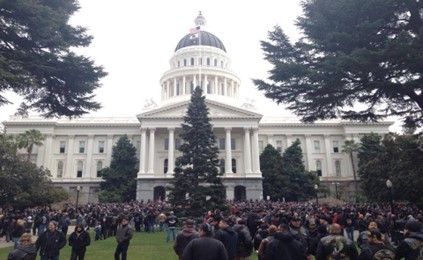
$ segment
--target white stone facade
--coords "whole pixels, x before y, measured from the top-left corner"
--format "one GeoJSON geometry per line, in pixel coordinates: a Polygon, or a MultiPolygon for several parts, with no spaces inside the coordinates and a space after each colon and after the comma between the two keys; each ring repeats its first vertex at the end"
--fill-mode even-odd
{"type": "MultiPolygon", "coordinates": [[[[373,123],[365,124],[337,121],[302,124],[298,120],[279,118],[266,118],[256,111],[241,108],[239,97],[241,86],[239,78],[230,68],[230,60],[225,50],[217,47],[210,40],[210,45],[181,46],[170,59],[170,69],[164,73],[160,81],[160,89],[162,101],[159,106],[140,114],[135,118],[83,118],[71,120],[67,119],[46,119],[31,117],[26,118],[12,117],[4,123],[8,134],[18,134],[30,129],[37,129],[45,135],[44,145],[34,149],[32,159],[38,165],[50,169],[53,183],[75,194],[77,186],[81,186],[80,199],[81,203],[96,202],[101,178],[97,176],[99,170],[110,165],[113,146],[120,137],[126,134],[137,149],[139,160],[139,170],[137,180],[137,200],[152,200],[166,197],[166,187],[172,177],[175,159],[180,155],[178,148],[182,141],[179,136],[193,87],[198,85],[202,86],[220,153],[221,169],[228,199],[262,199],[262,175],[260,171],[259,154],[266,145],[270,144],[282,152],[296,139],[300,139],[306,169],[316,171],[321,175],[319,179],[331,189],[331,184],[336,183],[347,189],[353,179],[351,163],[347,154],[342,153],[342,146],[345,140],[355,139],[357,143],[363,134],[371,132],[381,134],[388,133],[391,122],[373,123]]],[[[212,40],[219,40],[213,35],[204,31],[198,35],[208,37],[212,40]]]]}

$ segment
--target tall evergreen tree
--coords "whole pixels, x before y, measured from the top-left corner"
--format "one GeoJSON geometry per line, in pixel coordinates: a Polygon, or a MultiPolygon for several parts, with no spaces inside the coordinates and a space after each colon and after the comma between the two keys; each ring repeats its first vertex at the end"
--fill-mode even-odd
{"type": "Polygon", "coordinates": [[[282,200],[284,196],[284,191],[283,187],[287,187],[289,184],[289,179],[286,175],[282,175],[282,156],[272,145],[268,144],[260,155],[260,169],[262,173],[263,179],[263,195],[266,200],[269,195],[271,200],[282,200]]]}
{"type": "Polygon", "coordinates": [[[302,201],[307,200],[315,196],[314,184],[318,184],[318,179],[316,174],[306,171],[304,166],[302,150],[300,145],[300,141],[297,139],[291,146],[286,149],[283,155],[282,160],[282,174],[289,178],[289,185],[285,188],[282,189],[286,200],[291,201],[302,201]]]}
{"type": "Polygon", "coordinates": [[[70,117],[84,115],[90,111],[100,109],[100,104],[94,101],[94,90],[100,86],[100,79],[106,75],[101,66],[96,66],[92,60],[87,57],[74,53],[75,48],[86,47],[91,43],[92,37],[87,34],[87,29],[80,26],[73,26],[69,24],[69,18],[79,9],[78,0],[31,1],[27,0],[1,0],[0,6],[0,106],[10,103],[3,94],[6,91],[12,91],[23,97],[25,101],[24,107],[41,112],[45,117],[64,116],[70,117]]]}
{"type": "Polygon", "coordinates": [[[118,202],[134,200],[136,197],[136,180],[138,169],[137,171],[138,160],[136,156],[136,149],[130,141],[128,137],[125,135],[121,137],[113,148],[111,166],[103,169],[100,173],[105,181],[100,183],[102,191],[99,196],[99,200],[102,202],[118,202]]]}
{"type": "MultiPolygon", "coordinates": [[[[376,158],[377,158],[384,154],[384,148],[382,145],[382,136],[374,133],[369,133],[371,134],[366,134],[362,137],[360,141],[361,143],[358,155],[359,162],[358,163],[359,168],[365,165],[369,162],[376,158]]],[[[360,172],[358,174],[362,175],[360,172]]]]}
{"type": "Polygon", "coordinates": [[[405,127],[414,128],[423,125],[423,94],[421,84],[423,77],[423,40],[423,0],[302,0],[303,15],[297,18],[296,25],[303,35],[296,43],[291,42],[280,27],[276,26],[269,34],[268,41],[261,42],[265,58],[272,66],[268,80],[253,80],[258,89],[264,91],[267,97],[279,103],[283,103],[306,122],[339,117],[346,119],[366,121],[370,120],[375,121],[390,115],[402,117],[405,127]]]}
{"type": "Polygon", "coordinates": [[[179,147],[182,155],[176,159],[175,163],[174,178],[171,183],[169,198],[172,205],[184,207],[192,216],[199,216],[208,210],[215,208],[223,209],[225,204],[225,189],[222,183],[221,175],[218,170],[219,163],[218,152],[215,137],[212,131],[212,125],[208,116],[209,112],[205,102],[205,98],[200,87],[196,87],[192,94],[191,99],[182,127],[182,132],[180,136],[185,142],[179,147]]]}

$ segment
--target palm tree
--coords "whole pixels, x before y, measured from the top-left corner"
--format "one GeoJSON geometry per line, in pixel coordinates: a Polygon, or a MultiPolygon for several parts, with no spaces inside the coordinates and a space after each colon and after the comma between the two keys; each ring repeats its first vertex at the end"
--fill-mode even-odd
{"type": "Polygon", "coordinates": [[[19,148],[24,148],[26,149],[28,154],[27,156],[27,160],[30,161],[30,159],[34,145],[39,146],[43,145],[43,142],[44,138],[40,131],[39,131],[35,129],[24,131],[26,132],[22,134],[17,135],[17,143],[19,148]]]}
{"type": "Polygon", "coordinates": [[[349,154],[352,166],[354,180],[355,198],[357,203],[358,201],[358,194],[357,179],[355,165],[354,160],[353,153],[358,151],[360,147],[360,144],[354,142],[356,141],[352,140],[346,140],[344,143],[342,152],[349,154]]]}

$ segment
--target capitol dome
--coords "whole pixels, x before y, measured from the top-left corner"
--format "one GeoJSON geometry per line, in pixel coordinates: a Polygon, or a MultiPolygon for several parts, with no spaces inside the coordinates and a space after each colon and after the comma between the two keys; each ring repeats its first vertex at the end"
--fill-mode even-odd
{"type": "Polygon", "coordinates": [[[199,45],[215,47],[220,49],[226,52],[225,46],[224,46],[222,42],[218,37],[211,33],[206,31],[200,31],[198,37],[193,37],[193,35],[192,34],[188,34],[181,39],[178,43],[175,49],[175,52],[182,48],[192,46],[199,45]]]}

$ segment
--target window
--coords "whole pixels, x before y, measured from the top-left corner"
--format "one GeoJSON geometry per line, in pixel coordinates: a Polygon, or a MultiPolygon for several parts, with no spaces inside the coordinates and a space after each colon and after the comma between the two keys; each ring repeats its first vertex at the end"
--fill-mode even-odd
{"type": "Polygon", "coordinates": [[[210,66],[210,58],[207,58],[206,63],[207,61],[207,66],[210,66]]]}
{"type": "Polygon", "coordinates": [[[223,83],[221,85],[221,93],[219,94],[224,95],[224,89],[225,87],[223,83]]]}
{"type": "Polygon", "coordinates": [[[225,173],[225,159],[220,159],[220,173],[223,174],[225,173]]]}
{"type": "Polygon", "coordinates": [[[207,87],[207,94],[211,94],[211,88],[209,82],[206,83],[207,87]]]}
{"type": "Polygon", "coordinates": [[[85,153],[85,141],[79,141],[79,153],[85,153]]]}
{"type": "Polygon", "coordinates": [[[181,139],[180,138],[176,138],[175,141],[175,149],[178,150],[180,149],[181,145],[181,139]]]}
{"type": "Polygon", "coordinates": [[[164,140],[164,150],[167,150],[165,151],[169,150],[169,140],[170,139],[166,138],[164,140]]]}
{"type": "Polygon", "coordinates": [[[187,66],[187,60],[185,59],[183,60],[184,66],[187,66]]]}
{"type": "Polygon", "coordinates": [[[101,172],[103,168],[103,162],[101,161],[97,161],[97,167],[96,165],[97,171],[97,177],[101,177],[101,172]]]}
{"type": "Polygon", "coordinates": [[[281,140],[277,140],[276,143],[276,150],[280,153],[282,153],[282,141],[281,140]]]}
{"type": "Polygon", "coordinates": [[[225,138],[219,138],[219,149],[221,150],[225,150],[225,146],[226,148],[225,143],[225,138]]]}
{"type": "Polygon", "coordinates": [[[168,159],[165,159],[164,162],[164,168],[163,169],[165,175],[168,171],[168,159]]]}
{"type": "Polygon", "coordinates": [[[100,153],[104,153],[105,143],[105,141],[99,141],[98,144],[98,152],[100,153]]]}
{"type": "Polygon", "coordinates": [[[231,150],[236,150],[236,139],[235,138],[231,138],[231,150]]]}
{"type": "Polygon", "coordinates": [[[317,160],[316,163],[316,170],[317,176],[321,177],[322,175],[322,164],[320,160],[317,160]]]}
{"type": "Polygon", "coordinates": [[[176,66],[181,67],[181,62],[179,60],[177,64],[179,64],[176,66]]]}
{"type": "Polygon", "coordinates": [[[190,65],[193,66],[194,66],[194,58],[191,58],[190,62],[191,60],[190,65]]]}
{"type": "Polygon", "coordinates": [[[217,67],[217,63],[218,63],[217,59],[214,59],[214,66],[217,67]]]}
{"type": "Polygon", "coordinates": [[[221,66],[223,69],[224,65],[224,62],[222,60],[221,62],[221,66]]]}
{"type": "Polygon", "coordinates": [[[336,175],[337,177],[341,177],[341,162],[338,160],[336,160],[335,163],[335,167],[336,175]]]}
{"type": "Polygon", "coordinates": [[[199,58],[199,65],[203,65],[203,61],[202,58],[199,58]]]}
{"type": "Polygon", "coordinates": [[[315,152],[320,152],[320,141],[318,140],[314,140],[314,148],[315,152]]]}
{"type": "Polygon", "coordinates": [[[333,152],[335,153],[339,153],[339,142],[337,141],[333,141],[333,152]]]}
{"type": "Polygon", "coordinates": [[[258,140],[259,152],[262,153],[264,149],[264,143],[261,139],[259,142],[258,140]]]}
{"type": "Polygon", "coordinates": [[[63,154],[64,152],[65,154],[66,141],[60,141],[59,148],[59,153],[63,154]]]}
{"type": "Polygon", "coordinates": [[[235,160],[233,157],[232,162],[232,172],[234,173],[238,172],[237,171],[236,158],[235,160]]]}
{"type": "Polygon", "coordinates": [[[62,161],[60,161],[58,162],[57,171],[57,178],[61,178],[63,177],[63,173],[64,165],[62,161]]]}
{"type": "Polygon", "coordinates": [[[82,177],[83,171],[83,163],[82,161],[78,161],[77,164],[77,177],[80,178],[82,177]]]}

